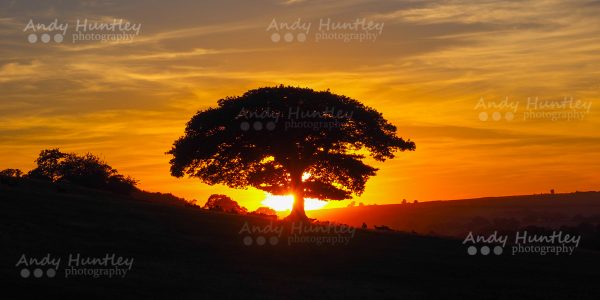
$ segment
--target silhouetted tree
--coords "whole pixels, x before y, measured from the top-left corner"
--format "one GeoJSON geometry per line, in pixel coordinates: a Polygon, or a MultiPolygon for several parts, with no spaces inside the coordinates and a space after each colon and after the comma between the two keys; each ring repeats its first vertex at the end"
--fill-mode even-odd
{"type": "Polygon", "coordinates": [[[415,150],[415,143],[396,136],[396,127],[383,118],[382,114],[354,99],[324,91],[317,92],[312,89],[280,86],[251,90],[240,96],[220,99],[217,107],[199,111],[187,124],[184,136],[178,139],[168,153],[174,155],[170,162],[172,175],[178,177],[186,175],[198,178],[207,185],[224,184],[233,188],[253,187],[277,195],[293,194],[295,198],[292,211],[288,219],[307,219],[304,210],[304,198],[309,197],[327,200],[350,199],[352,194],[361,194],[369,177],[376,174],[377,169],[364,163],[365,152],[378,161],[394,158],[394,151],[415,150]]]}
{"type": "Polygon", "coordinates": [[[228,196],[221,194],[212,194],[208,199],[203,208],[208,210],[221,211],[230,213],[245,214],[247,213],[247,209],[244,207],[242,207],[235,201],[228,196]]]}
{"type": "Polygon", "coordinates": [[[250,214],[270,217],[277,217],[277,214],[275,210],[271,208],[267,207],[260,207],[250,214]]]}
{"type": "Polygon", "coordinates": [[[9,168],[1,171],[0,172],[0,182],[1,184],[5,184],[11,186],[16,185],[19,181],[22,176],[23,176],[23,172],[19,169],[13,169],[9,168]]]}
{"type": "Polygon", "coordinates": [[[62,152],[57,148],[55,149],[50,149],[42,150],[39,155],[35,162],[38,166],[36,168],[28,172],[28,177],[36,179],[41,179],[51,181],[57,181],[61,179],[61,169],[64,169],[62,165],[67,154],[62,152]]]}
{"type": "Polygon", "coordinates": [[[15,178],[19,178],[22,177],[23,173],[20,169],[14,169],[8,168],[1,171],[0,172],[0,176],[7,177],[15,178]]]}
{"type": "Polygon", "coordinates": [[[107,190],[118,193],[126,194],[134,190],[137,181],[130,177],[119,174],[117,170],[113,168],[96,156],[90,153],[80,156],[73,153],[64,153],[57,149],[41,150],[39,157],[35,160],[37,167],[28,173],[28,177],[56,182],[66,182],[86,187],[107,190]]]}

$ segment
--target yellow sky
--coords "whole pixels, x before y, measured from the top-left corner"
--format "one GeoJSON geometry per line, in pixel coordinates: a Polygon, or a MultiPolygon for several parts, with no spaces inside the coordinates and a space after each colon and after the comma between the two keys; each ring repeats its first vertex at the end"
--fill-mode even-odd
{"type": "MultiPolygon", "coordinates": [[[[177,179],[170,176],[167,152],[174,140],[182,134],[186,122],[197,110],[216,105],[217,99],[240,94],[252,88],[282,84],[329,90],[358,99],[382,112],[399,130],[399,135],[417,142],[417,151],[399,154],[395,160],[373,164],[380,169],[357,202],[385,204],[417,199],[421,201],[483,196],[540,193],[553,188],[559,192],[599,189],[600,151],[600,116],[596,110],[600,89],[600,2],[587,0],[561,1],[547,0],[527,1],[338,1],[207,1],[131,2],[85,1],[0,1],[0,168],[14,167],[29,171],[39,150],[59,146],[63,151],[96,153],[121,172],[139,179],[144,190],[167,192],[203,202],[211,193],[226,193],[250,209],[258,207],[265,194],[255,190],[233,190],[220,186],[207,186],[193,179],[177,179]],[[140,32],[129,42],[72,41],[77,19],[107,24],[118,18],[141,26],[140,32]],[[360,18],[385,25],[374,41],[316,40],[322,20],[350,23],[360,18]],[[24,30],[29,21],[48,24],[55,20],[70,26],[62,42],[41,42],[43,31],[24,30]],[[527,99],[536,97],[545,103],[558,104],[567,96],[590,108],[556,107],[552,109],[527,109],[527,99]],[[576,120],[540,118],[525,120],[526,112],[578,113],[576,120]],[[296,21],[312,25],[307,33],[299,29],[266,30],[272,22],[292,24],[296,21]],[[504,98],[519,105],[516,110],[500,104],[504,98]],[[293,41],[285,42],[287,32],[293,33],[293,41]],[[32,33],[39,39],[32,44],[28,39],[32,33]],[[273,33],[280,33],[281,40],[274,42],[273,33]],[[305,41],[298,41],[298,33],[305,33],[305,41]],[[488,107],[477,106],[481,98],[488,107]],[[514,119],[505,120],[510,111],[514,119]]],[[[329,33],[345,34],[363,32],[340,28],[329,33]]],[[[327,206],[345,206],[351,201],[341,201],[327,206]]]]}

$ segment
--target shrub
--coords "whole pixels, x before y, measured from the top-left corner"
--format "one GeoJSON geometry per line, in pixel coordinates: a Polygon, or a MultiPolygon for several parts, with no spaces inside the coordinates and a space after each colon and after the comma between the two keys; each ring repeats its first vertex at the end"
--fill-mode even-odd
{"type": "Polygon", "coordinates": [[[212,194],[208,199],[203,208],[209,210],[240,214],[247,214],[247,209],[241,206],[235,201],[229,197],[225,195],[219,194],[212,194]]]}
{"type": "Polygon", "coordinates": [[[267,207],[260,207],[250,214],[258,216],[273,218],[277,218],[277,214],[275,210],[271,208],[267,207]]]}

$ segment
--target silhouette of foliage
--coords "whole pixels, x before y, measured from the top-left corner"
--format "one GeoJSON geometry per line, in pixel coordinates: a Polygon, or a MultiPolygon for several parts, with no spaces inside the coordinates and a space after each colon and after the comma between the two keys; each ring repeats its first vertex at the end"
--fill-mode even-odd
{"type": "Polygon", "coordinates": [[[364,191],[367,180],[376,173],[377,169],[362,162],[367,153],[378,161],[394,158],[394,151],[415,150],[415,143],[396,136],[396,127],[383,118],[382,114],[356,100],[326,91],[316,91],[306,88],[278,86],[255,89],[237,97],[227,97],[218,101],[218,107],[199,111],[187,124],[184,136],[175,141],[169,153],[174,156],[170,162],[172,175],[178,177],[186,175],[198,178],[208,185],[223,184],[233,188],[253,187],[277,195],[294,194],[295,200],[292,215],[305,219],[304,196],[326,200],[340,200],[352,198],[352,194],[360,195],[364,191]],[[308,179],[302,177],[310,173],[308,179]]]}
{"type": "Polygon", "coordinates": [[[0,172],[0,183],[6,185],[13,186],[17,185],[19,181],[22,177],[23,176],[23,172],[19,169],[12,169],[8,168],[1,171],[0,172]]]}
{"type": "Polygon", "coordinates": [[[23,173],[20,169],[14,169],[8,168],[1,171],[0,172],[0,176],[5,177],[18,178],[22,177],[23,173]]]}
{"type": "Polygon", "coordinates": [[[209,210],[227,212],[229,213],[246,214],[248,210],[244,207],[242,207],[235,201],[228,196],[221,194],[212,194],[208,199],[203,208],[209,210]]]}
{"type": "Polygon", "coordinates": [[[36,179],[41,179],[55,182],[60,180],[62,176],[61,173],[61,169],[63,169],[63,162],[68,154],[61,152],[57,147],[56,149],[42,150],[39,155],[35,162],[37,165],[37,167],[28,173],[28,177],[36,179]]]}
{"type": "Polygon", "coordinates": [[[255,215],[271,217],[276,217],[277,215],[276,211],[274,209],[267,207],[260,207],[251,213],[251,214],[255,215]]]}
{"type": "Polygon", "coordinates": [[[134,190],[137,183],[135,179],[121,175],[118,171],[107,164],[96,156],[90,153],[81,156],[73,153],[64,153],[57,149],[51,149],[47,150],[42,150],[36,160],[37,167],[28,173],[28,177],[36,179],[40,179],[55,182],[64,182],[86,187],[111,191],[116,193],[127,194],[134,190]]]}

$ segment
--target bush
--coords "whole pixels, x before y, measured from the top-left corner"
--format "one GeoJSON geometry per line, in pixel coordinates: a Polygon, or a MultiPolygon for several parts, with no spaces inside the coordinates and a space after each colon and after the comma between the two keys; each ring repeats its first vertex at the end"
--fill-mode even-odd
{"type": "Polygon", "coordinates": [[[0,183],[6,185],[13,186],[17,184],[18,180],[22,177],[23,173],[21,170],[17,169],[12,169],[8,168],[10,169],[5,169],[1,171],[0,172],[0,183]]]}
{"type": "Polygon", "coordinates": [[[235,201],[229,197],[225,195],[219,194],[212,194],[208,199],[203,208],[209,210],[240,214],[247,214],[247,209],[241,206],[235,201]]]}
{"type": "Polygon", "coordinates": [[[277,218],[277,215],[275,210],[271,208],[267,207],[260,207],[253,212],[249,214],[259,216],[273,218],[277,218]]]}
{"type": "Polygon", "coordinates": [[[23,174],[23,172],[19,169],[14,169],[8,168],[1,171],[0,172],[0,176],[2,177],[21,178],[23,174]]]}

